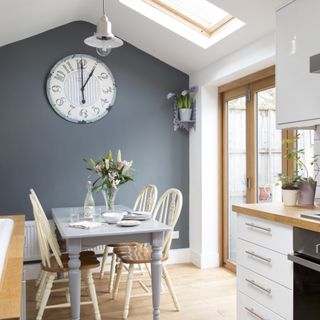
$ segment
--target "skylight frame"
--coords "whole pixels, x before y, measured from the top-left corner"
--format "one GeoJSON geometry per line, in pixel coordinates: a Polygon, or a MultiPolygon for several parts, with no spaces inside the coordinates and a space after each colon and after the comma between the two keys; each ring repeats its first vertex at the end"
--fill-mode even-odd
{"type": "Polygon", "coordinates": [[[146,3],[169,15],[185,24],[194,29],[203,35],[209,38],[216,32],[227,24],[236,18],[231,15],[227,13],[226,17],[213,25],[209,27],[206,26],[193,19],[182,12],[181,12],[167,4],[162,0],[142,0],[146,3]]]}
{"type": "Polygon", "coordinates": [[[204,49],[206,49],[225,38],[245,25],[245,23],[235,17],[214,30],[210,36],[197,27],[187,21],[183,21],[173,14],[170,14],[149,3],[145,0],[117,0],[122,4],[151,20],[153,22],[163,27],[197,45],[204,49]]]}

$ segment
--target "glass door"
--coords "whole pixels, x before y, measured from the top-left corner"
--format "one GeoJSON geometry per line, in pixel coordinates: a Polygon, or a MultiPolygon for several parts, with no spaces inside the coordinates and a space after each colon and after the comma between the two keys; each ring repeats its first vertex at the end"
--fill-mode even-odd
{"type": "Polygon", "coordinates": [[[231,210],[233,204],[268,202],[275,200],[281,201],[281,192],[277,185],[278,174],[287,173],[292,164],[285,160],[282,155],[286,152],[282,142],[282,138],[287,138],[294,133],[288,130],[280,130],[276,129],[275,76],[270,76],[243,86],[223,92],[222,100],[223,136],[222,143],[223,165],[223,176],[222,183],[223,187],[222,210],[222,239],[223,263],[228,269],[236,270],[236,264],[237,214],[231,210]]]}
{"type": "Polygon", "coordinates": [[[234,269],[236,260],[237,216],[232,210],[232,205],[235,204],[247,203],[250,199],[250,172],[248,155],[248,142],[249,138],[248,133],[248,120],[252,117],[248,108],[247,97],[246,98],[247,87],[242,87],[235,90],[229,91],[224,94],[223,127],[223,150],[224,196],[223,206],[224,216],[223,232],[224,236],[223,242],[224,246],[223,250],[224,256],[223,258],[224,262],[229,268],[234,269]]]}
{"type": "Polygon", "coordinates": [[[277,129],[276,128],[276,115],[275,92],[275,87],[265,89],[255,92],[256,98],[257,120],[257,202],[272,202],[273,199],[281,202],[281,194],[280,185],[277,187],[278,174],[282,173],[282,131],[277,129]]]}
{"type": "Polygon", "coordinates": [[[228,136],[228,196],[228,240],[229,244],[228,249],[228,259],[233,262],[236,261],[236,214],[233,213],[231,208],[233,204],[247,203],[247,182],[246,165],[247,159],[246,136],[246,96],[242,96],[237,98],[227,101],[227,114],[228,128],[227,132],[228,136]]]}

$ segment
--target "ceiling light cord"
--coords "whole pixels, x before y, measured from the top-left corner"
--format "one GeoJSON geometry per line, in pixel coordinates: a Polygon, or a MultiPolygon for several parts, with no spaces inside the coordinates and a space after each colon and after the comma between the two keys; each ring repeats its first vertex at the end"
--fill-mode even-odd
{"type": "Polygon", "coordinates": [[[103,0],[103,15],[106,15],[105,6],[105,0],[103,0]]]}

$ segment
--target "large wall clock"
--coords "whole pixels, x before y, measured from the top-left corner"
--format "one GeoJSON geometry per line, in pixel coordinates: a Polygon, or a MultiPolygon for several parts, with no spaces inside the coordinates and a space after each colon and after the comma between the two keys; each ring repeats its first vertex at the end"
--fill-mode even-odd
{"type": "Polygon", "coordinates": [[[116,93],[116,88],[114,78],[110,70],[104,63],[97,59],[88,55],[80,54],[74,54],[66,57],[56,63],[51,70],[48,76],[47,83],[47,95],[50,103],[53,108],[60,116],[69,121],[79,123],[90,123],[98,120],[105,116],[115,101],[116,93]]]}

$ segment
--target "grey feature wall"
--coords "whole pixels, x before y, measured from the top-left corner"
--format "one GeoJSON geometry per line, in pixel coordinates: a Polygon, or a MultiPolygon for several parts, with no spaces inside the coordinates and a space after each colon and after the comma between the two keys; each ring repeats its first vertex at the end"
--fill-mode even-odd
{"type": "MultiPolygon", "coordinates": [[[[180,231],[180,239],[174,241],[174,247],[179,248],[189,247],[188,205],[189,199],[188,189],[189,181],[189,140],[187,132],[182,131],[174,132],[172,126],[172,106],[165,98],[168,92],[181,90],[188,87],[189,77],[185,74],[162,62],[127,43],[122,47],[115,50],[107,57],[101,58],[107,65],[115,77],[117,88],[117,96],[114,106],[108,115],[98,122],[82,125],[69,122],[58,116],[49,104],[46,95],[46,79],[51,67],[60,59],[70,54],[79,53],[97,56],[94,49],[84,45],[83,40],[94,32],[94,25],[84,22],[77,21],[24,40],[0,48],[0,111],[0,178],[0,215],[25,214],[28,219],[33,219],[28,193],[29,188],[34,188],[48,216],[52,207],[73,206],[83,206],[88,172],[82,158],[97,158],[111,148],[115,153],[120,147],[124,159],[134,160],[135,182],[124,186],[118,191],[117,202],[128,206],[132,205],[140,189],[147,183],[157,184],[160,194],[170,187],[177,187],[182,191],[184,198],[183,210],[176,229],[180,231]]],[[[101,194],[95,194],[96,204],[104,204],[101,194]]]]}

